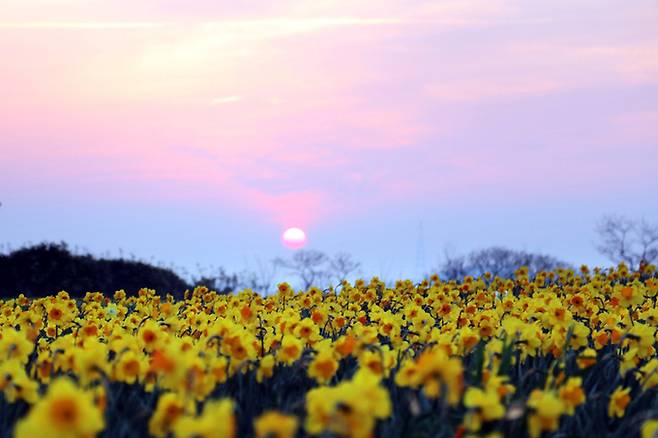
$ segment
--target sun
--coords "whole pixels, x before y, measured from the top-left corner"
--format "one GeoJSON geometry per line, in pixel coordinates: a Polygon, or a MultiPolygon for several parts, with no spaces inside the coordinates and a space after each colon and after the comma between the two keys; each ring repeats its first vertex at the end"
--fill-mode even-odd
{"type": "Polygon", "coordinates": [[[289,248],[293,249],[297,249],[301,248],[306,244],[307,240],[306,233],[301,229],[297,227],[292,227],[285,230],[282,235],[282,240],[283,244],[289,248]]]}

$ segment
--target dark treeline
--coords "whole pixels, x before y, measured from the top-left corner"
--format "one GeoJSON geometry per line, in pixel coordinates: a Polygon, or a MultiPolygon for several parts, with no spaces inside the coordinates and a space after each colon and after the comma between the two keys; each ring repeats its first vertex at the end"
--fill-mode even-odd
{"type": "Polygon", "coordinates": [[[122,289],[129,293],[134,293],[144,287],[155,289],[159,292],[169,292],[180,296],[190,285],[170,269],[155,266],[141,261],[98,258],[88,254],[78,255],[71,253],[66,244],[44,243],[37,245],[19,249],[7,254],[0,254],[0,297],[15,297],[19,292],[33,297],[51,295],[63,290],[74,296],[80,296],[89,291],[98,291],[111,295],[117,290],[122,289]]]}
{"type": "Polygon", "coordinates": [[[458,280],[467,276],[479,277],[487,273],[494,277],[513,278],[516,270],[522,266],[528,267],[529,276],[534,277],[539,271],[549,271],[561,268],[566,269],[572,269],[571,264],[549,255],[532,253],[498,246],[494,246],[473,251],[466,255],[456,256],[451,256],[446,253],[444,262],[439,267],[438,271],[444,279],[458,280]]]}
{"type": "Polygon", "coordinates": [[[109,295],[120,289],[131,295],[143,288],[155,289],[160,295],[169,294],[181,299],[184,292],[200,284],[223,294],[248,288],[265,294],[272,290],[276,269],[281,269],[293,279],[299,280],[300,287],[306,289],[312,285],[336,284],[357,270],[360,264],[353,261],[347,253],[339,253],[331,257],[322,252],[313,250],[298,250],[288,259],[278,258],[267,263],[260,263],[257,269],[231,273],[220,267],[200,272],[189,281],[185,280],[172,269],[133,259],[115,259],[101,258],[88,254],[74,254],[65,243],[43,243],[23,248],[4,254],[0,253],[0,298],[15,297],[19,292],[34,298],[52,295],[63,290],[75,297],[81,297],[87,292],[100,292],[109,295]]]}

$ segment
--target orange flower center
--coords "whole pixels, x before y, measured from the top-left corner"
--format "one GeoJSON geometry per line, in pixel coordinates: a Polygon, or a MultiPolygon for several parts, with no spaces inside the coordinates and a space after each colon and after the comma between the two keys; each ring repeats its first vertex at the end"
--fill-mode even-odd
{"type": "Polygon", "coordinates": [[[381,362],[378,360],[372,360],[367,363],[367,367],[374,373],[378,375],[382,374],[383,368],[381,362]]]}
{"type": "Polygon", "coordinates": [[[335,369],[334,362],[328,359],[328,360],[319,361],[315,365],[316,370],[317,370],[319,375],[320,375],[325,379],[329,379],[334,373],[335,369]]]}
{"type": "Polygon", "coordinates": [[[287,356],[291,358],[296,357],[299,351],[298,347],[293,345],[291,346],[287,346],[283,348],[283,350],[286,355],[287,356]]]}
{"type": "Polygon", "coordinates": [[[161,371],[168,374],[174,371],[176,363],[159,350],[156,350],[153,355],[151,362],[151,370],[157,372],[161,371]]]}
{"type": "Polygon", "coordinates": [[[621,294],[622,295],[624,299],[629,300],[633,297],[633,291],[632,287],[627,286],[622,289],[621,294]]]}
{"type": "Polygon", "coordinates": [[[243,319],[247,320],[251,317],[253,313],[249,306],[244,306],[241,310],[240,312],[243,319]]]}
{"type": "Polygon", "coordinates": [[[58,308],[52,308],[49,313],[49,318],[53,320],[59,320],[62,318],[63,314],[63,312],[58,308]]]}
{"type": "Polygon", "coordinates": [[[70,429],[74,427],[79,420],[80,414],[78,406],[74,400],[70,398],[60,398],[53,402],[50,408],[50,416],[54,425],[60,429],[70,429]]]}
{"type": "Polygon", "coordinates": [[[312,320],[317,324],[323,321],[323,314],[317,311],[314,311],[312,315],[312,320]]]}
{"type": "Polygon", "coordinates": [[[305,338],[311,335],[311,330],[309,327],[305,326],[300,329],[300,335],[305,338]]]}
{"type": "Polygon", "coordinates": [[[157,337],[155,333],[153,331],[149,330],[145,330],[142,336],[142,340],[143,339],[145,343],[149,344],[154,342],[155,341],[157,337]]]}
{"type": "Polygon", "coordinates": [[[126,375],[130,376],[134,376],[138,374],[140,368],[139,363],[136,359],[132,359],[127,361],[123,364],[123,370],[126,375]]]}
{"type": "Polygon", "coordinates": [[[624,394],[615,398],[615,404],[619,409],[624,410],[629,403],[630,401],[630,397],[628,394],[624,394]]]}

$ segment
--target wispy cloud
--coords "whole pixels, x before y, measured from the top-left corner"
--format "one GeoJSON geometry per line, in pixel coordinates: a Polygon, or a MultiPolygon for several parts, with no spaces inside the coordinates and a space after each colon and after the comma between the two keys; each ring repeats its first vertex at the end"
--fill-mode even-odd
{"type": "Polygon", "coordinates": [[[132,21],[118,22],[88,21],[15,21],[13,22],[0,22],[0,29],[18,29],[35,30],[39,29],[86,30],[115,30],[138,29],[150,29],[163,27],[166,23],[154,22],[136,22],[132,21]]]}
{"type": "Polygon", "coordinates": [[[232,95],[230,96],[225,96],[213,98],[211,101],[211,105],[221,105],[225,104],[238,102],[242,100],[242,96],[232,95]]]}
{"type": "Polygon", "coordinates": [[[368,26],[377,25],[396,24],[401,21],[396,18],[368,17],[321,17],[275,18],[268,18],[248,20],[231,20],[203,22],[200,23],[204,30],[215,30],[219,29],[226,30],[260,31],[270,34],[286,34],[312,31],[321,29],[345,26],[368,26]]]}
{"type": "Polygon", "coordinates": [[[428,92],[431,97],[450,102],[479,102],[491,99],[539,96],[545,95],[562,89],[563,85],[555,81],[548,81],[539,79],[532,81],[518,81],[513,82],[509,81],[505,82],[492,80],[480,80],[462,81],[458,83],[446,83],[438,85],[433,85],[429,87],[428,92]]]}
{"type": "Polygon", "coordinates": [[[0,21],[0,29],[17,29],[36,30],[40,29],[85,30],[114,30],[137,29],[153,29],[168,26],[190,26],[202,31],[219,31],[231,34],[239,34],[248,33],[254,36],[278,36],[309,32],[337,27],[350,26],[367,26],[393,24],[399,23],[400,19],[390,18],[328,17],[305,17],[301,18],[269,18],[245,20],[228,20],[208,21],[200,20],[182,24],[173,22],[131,21],[0,21]]]}

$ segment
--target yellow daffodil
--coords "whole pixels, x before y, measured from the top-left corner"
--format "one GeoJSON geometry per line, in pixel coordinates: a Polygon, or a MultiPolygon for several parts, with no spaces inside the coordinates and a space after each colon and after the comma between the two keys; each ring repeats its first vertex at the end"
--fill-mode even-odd
{"type": "Polygon", "coordinates": [[[620,385],[611,395],[610,400],[608,406],[608,417],[618,417],[620,418],[624,416],[626,408],[631,400],[630,395],[631,388],[622,388],[620,385]]]}
{"type": "Polygon", "coordinates": [[[295,438],[299,421],[295,416],[282,413],[278,411],[268,411],[259,416],[254,422],[254,429],[256,438],[295,438]]]}
{"type": "Polygon", "coordinates": [[[94,404],[93,395],[80,389],[71,381],[66,378],[59,378],[50,385],[45,396],[35,404],[24,419],[20,420],[16,426],[15,435],[18,438],[39,436],[45,433],[49,436],[55,437],[92,437],[104,429],[104,421],[100,409],[94,404]]]}

